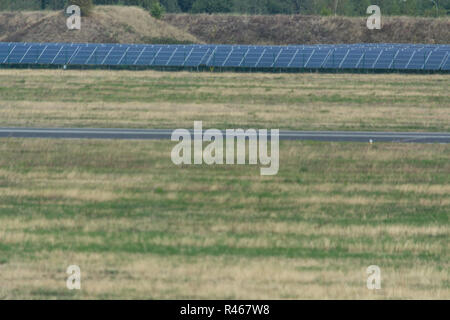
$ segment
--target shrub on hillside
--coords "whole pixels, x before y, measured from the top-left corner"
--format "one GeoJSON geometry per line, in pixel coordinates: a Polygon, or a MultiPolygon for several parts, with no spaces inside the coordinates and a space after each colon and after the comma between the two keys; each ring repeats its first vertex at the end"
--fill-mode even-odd
{"type": "Polygon", "coordinates": [[[197,0],[193,3],[192,10],[191,8],[192,13],[227,13],[232,12],[232,7],[233,3],[232,0],[197,0]]]}
{"type": "Polygon", "coordinates": [[[332,14],[332,13],[331,9],[327,8],[328,7],[323,7],[320,12],[320,15],[323,16],[331,16],[332,14]]]}
{"type": "Polygon", "coordinates": [[[84,16],[89,16],[92,12],[94,6],[92,0],[69,0],[69,5],[75,5],[79,6],[81,10],[81,14],[84,16]]]}
{"type": "Polygon", "coordinates": [[[160,1],[157,1],[153,3],[150,9],[150,13],[153,17],[157,19],[161,19],[163,16],[165,12],[164,7],[158,2],[160,1]]]}

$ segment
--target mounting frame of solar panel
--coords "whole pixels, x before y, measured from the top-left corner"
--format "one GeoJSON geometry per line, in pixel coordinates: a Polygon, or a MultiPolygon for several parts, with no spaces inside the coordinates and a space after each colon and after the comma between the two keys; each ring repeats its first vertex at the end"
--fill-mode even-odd
{"type": "Polygon", "coordinates": [[[346,70],[401,71],[439,71],[448,72],[450,56],[450,45],[392,44],[361,44],[315,45],[265,46],[243,45],[166,45],[120,44],[66,43],[17,43],[13,42],[5,43],[0,43],[0,65],[5,66],[27,65],[31,67],[35,65],[93,67],[118,67],[127,68],[131,67],[150,68],[200,68],[274,70],[346,70]]]}

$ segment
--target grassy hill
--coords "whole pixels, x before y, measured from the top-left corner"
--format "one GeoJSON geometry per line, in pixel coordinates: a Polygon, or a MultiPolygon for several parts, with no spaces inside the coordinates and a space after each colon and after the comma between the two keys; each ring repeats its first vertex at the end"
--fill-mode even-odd
{"type": "Polygon", "coordinates": [[[250,16],[246,15],[168,14],[161,20],[154,19],[148,12],[138,7],[118,6],[97,6],[91,17],[84,18],[81,31],[69,31],[66,27],[66,18],[62,12],[50,11],[18,12],[0,12],[0,41],[69,42],[126,43],[205,43],[244,44],[271,44],[276,45],[297,44],[386,42],[439,43],[450,43],[450,18],[438,18],[388,17],[383,19],[383,30],[367,30],[365,18],[307,16],[299,15],[273,15],[269,16],[259,15],[250,16]]]}
{"type": "Polygon", "coordinates": [[[162,21],[155,19],[146,11],[137,7],[113,6],[97,6],[91,17],[83,18],[81,31],[69,31],[66,26],[66,18],[62,12],[50,11],[20,12],[10,12],[0,13],[0,41],[55,42],[83,42],[106,43],[149,43],[162,42],[173,43],[182,42],[197,43],[201,42],[197,38],[162,21]]]}
{"type": "Polygon", "coordinates": [[[249,16],[241,15],[206,15],[170,14],[165,17],[164,21],[178,28],[185,30],[206,43],[243,44],[265,44],[270,45],[336,43],[450,43],[450,18],[443,18],[388,17],[383,19],[382,30],[368,30],[365,18],[308,16],[296,15],[249,16]]]}

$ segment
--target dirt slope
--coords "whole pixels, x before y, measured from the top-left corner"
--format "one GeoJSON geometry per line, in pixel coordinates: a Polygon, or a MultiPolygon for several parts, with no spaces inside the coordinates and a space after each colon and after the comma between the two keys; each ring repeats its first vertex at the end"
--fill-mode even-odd
{"type": "Polygon", "coordinates": [[[162,20],[153,19],[147,11],[137,7],[115,6],[97,6],[92,16],[82,20],[82,29],[78,31],[69,31],[66,27],[66,18],[62,12],[39,11],[33,12],[0,12],[0,41],[66,42],[129,43],[210,43],[239,44],[276,44],[281,45],[294,44],[388,42],[427,43],[450,43],[450,18],[434,19],[430,18],[390,17],[383,19],[383,30],[367,30],[365,18],[327,17],[292,15],[253,16],[237,15],[205,15],[169,14],[162,20]]]}
{"type": "Polygon", "coordinates": [[[0,13],[0,41],[53,42],[83,42],[106,43],[136,43],[171,42],[182,42],[197,43],[201,42],[195,37],[170,25],[163,21],[157,20],[151,17],[147,11],[137,7],[113,6],[97,6],[91,17],[82,18],[82,26],[80,31],[69,31],[66,26],[66,18],[62,12],[45,12],[41,11],[21,13],[15,12],[0,13]]]}
{"type": "Polygon", "coordinates": [[[246,16],[240,15],[202,15],[170,14],[163,18],[167,23],[192,34],[204,42],[208,43],[241,44],[276,44],[280,45],[293,44],[346,43],[380,43],[384,42],[391,43],[450,43],[450,18],[437,19],[427,18],[399,17],[388,17],[383,19],[382,30],[369,30],[366,26],[366,18],[332,17],[305,16],[299,15],[246,16]]]}

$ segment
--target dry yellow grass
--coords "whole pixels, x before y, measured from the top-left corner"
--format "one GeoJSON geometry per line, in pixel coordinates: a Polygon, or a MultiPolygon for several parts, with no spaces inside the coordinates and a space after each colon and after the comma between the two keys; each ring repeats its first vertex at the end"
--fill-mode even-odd
{"type": "MultiPolygon", "coordinates": [[[[272,178],[261,177],[257,167],[200,166],[177,168],[170,161],[171,141],[80,141],[0,139],[0,298],[11,299],[111,298],[200,299],[449,299],[448,216],[450,209],[450,148],[446,145],[314,143],[308,142],[281,142],[280,173],[272,178]],[[82,268],[82,291],[75,292],[65,289],[66,267],[73,263],[82,268]],[[366,267],[378,264],[382,271],[382,291],[372,292],[366,289],[366,267]]],[[[95,71],[21,70],[0,70],[0,126],[87,127],[191,128],[194,120],[203,120],[206,127],[259,127],[289,129],[350,129],[448,131],[450,122],[449,75],[416,75],[232,74],[95,71]]]]}
{"type": "Polygon", "coordinates": [[[170,160],[171,141],[80,141],[0,139],[0,298],[61,299],[145,298],[166,299],[419,299],[446,299],[450,298],[448,246],[449,180],[449,147],[445,145],[379,144],[369,147],[365,144],[290,142],[282,142],[280,175],[271,178],[261,177],[257,168],[244,166],[228,167],[175,167],[170,160]],[[82,269],[82,290],[76,293],[65,288],[66,268],[74,263],[82,269]],[[373,292],[366,289],[366,268],[374,263],[382,269],[382,290],[373,292]]]}
{"type": "Polygon", "coordinates": [[[50,256],[46,254],[41,255],[38,263],[18,263],[0,267],[5,285],[0,288],[0,298],[12,299],[39,295],[46,298],[55,297],[93,299],[100,297],[138,299],[172,299],[176,297],[183,299],[223,299],[229,297],[235,299],[273,299],[276,291],[278,299],[444,299],[448,299],[450,293],[448,289],[429,290],[440,287],[440,281],[449,275],[443,270],[439,271],[431,265],[416,264],[407,269],[389,268],[382,268],[382,289],[378,291],[367,291],[365,280],[367,276],[364,268],[327,260],[319,261],[312,259],[278,259],[205,257],[199,258],[186,258],[182,256],[164,257],[145,255],[126,255],[94,254],[86,255],[55,252],[50,256]],[[72,292],[64,288],[66,279],[65,268],[69,261],[74,261],[83,266],[82,273],[82,291],[72,292]],[[324,264],[331,267],[322,270],[324,264]]]}
{"type": "Polygon", "coordinates": [[[334,129],[341,130],[450,131],[450,95],[447,89],[450,84],[450,77],[446,75],[366,75],[344,74],[333,75],[323,74],[288,74],[176,73],[113,71],[78,71],[32,70],[25,74],[19,70],[0,70],[0,105],[2,113],[1,126],[82,127],[174,128],[185,127],[191,128],[194,120],[202,120],[207,127],[254,127],[307,130],[334,129]]]}

